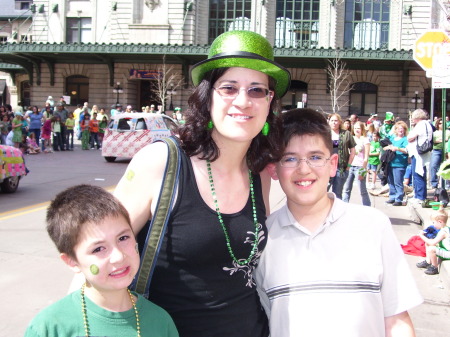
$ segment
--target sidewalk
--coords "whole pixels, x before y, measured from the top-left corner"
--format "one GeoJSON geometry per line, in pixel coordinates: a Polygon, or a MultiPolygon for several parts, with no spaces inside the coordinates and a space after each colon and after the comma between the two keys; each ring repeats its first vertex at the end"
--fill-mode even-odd
{"type": "MultiPolygon", "coordinates": [[[[423,208],[420,203],[415,203],[412,199],[408,199],[406,207],[398,207],[398,209],[407,209],[409,214],[409,218],[414,222],[422,226],[423,230],[431,224],[431,216],[433,212],[433,208],[423,208]]],[[[439,268],[439,278],[446,286],[450,287],[450,260],[446,261],[441,261],[439,268]]],[[[373,190],[368,193],[372,195],[372,197],[382,198],[384,197],[378,194],[379,190],[378,189],[375,191],[373,190]]],[[[428,192],[427,199],[433,200],[434,194],[434,189],[429,189],[428,192]]],[[[450,203],[445,209],[450,215],[450,203]]]]}

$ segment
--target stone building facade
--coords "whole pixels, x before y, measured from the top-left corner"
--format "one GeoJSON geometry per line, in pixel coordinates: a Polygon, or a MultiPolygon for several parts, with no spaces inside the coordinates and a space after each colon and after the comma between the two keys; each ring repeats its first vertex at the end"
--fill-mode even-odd
{"type": "MultiPolygon", "coordinates": [[[[29,41],[6,41],[0,45],[0,68],[9,78],[10,95],[7,100],[13,105],[25,98],[30,104],[42,106],[49,95],[54,97],[69,96],[72,105],[86,101],[108,108],[118,100],[139,110],[141,106],[152,104],[163,105],[168,109],[174,106],[187,107],[187,98],[192,89],[189,79],[189,70],[192,65],[207,57],[209,43],[221,32],[234,29],[245,29],[257,32],[267,37],[274,46],[276,60],[292,72],[292,87],[282,100],[284,109],[303,105],[327,112],[333,111],[330,96],[330,78],[326,70],[330,61],[337,57],[345,63],[346,77],[353,88],[340,97],[339,113],[344,116],[354,113],[364,116],[391,111],[405,119],[416,106],[440,113],[440,90],[431,90],[431,81],[412,58],[412,49],[418,36],[429,29],[448,29],[448,0],[245,0],[190,0],[34,0],[27,14],[30,18],[29,41]],[[163,84],[163,96],[159,95],[154,84],[159,81],[163,84]],[[411,102],[417,92],[422,102],[411,102]],[[122,92],[117,96],[118,85],[122,92]]],[[[0,0],[1,2],[18,3],[13,0],[0,0]]]]}

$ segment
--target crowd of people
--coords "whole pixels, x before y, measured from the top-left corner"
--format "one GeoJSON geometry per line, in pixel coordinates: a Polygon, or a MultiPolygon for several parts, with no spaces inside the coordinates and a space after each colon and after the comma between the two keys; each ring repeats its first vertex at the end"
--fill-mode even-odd
{"type": "Polygon", "coordinates": [[[355,178],[359,186],[363,205],[370,205],[369,193],[375,195],[384,194],[390,198],[386,202],[398,207],[406,204],[405,200],[410,197],[413,202],[423,203],[427,196],[427,189],[446,188],[444,181],[438,178],[437,173],[441,164],[444,146],[450,149],[449,137],[450,131],[446,133],[446,141],[442,142],[442,129],[450,130],[450,122],[447,116],[445,125],[441,118],[435,116],[434,121],[430,121],[427,112],[421,109],[417,109],[411,113],[410,119],[405,121],[395,117],[392,112],[386,112],[384,121],[378,120],[378,114],[372,114],[368,120],[364,123],[360,121],[358,116],[352,115],[343,122],[339,114],[328,114],[328,121],[332,131],[331,135],[333,142],[333,152],[339,155],[338,173],[330,182],[330,187],[337,197],[348,203],[355,178]],[[417,149],[426,142],[430,142],[430,147],[423,153],[417,149]],[[381,185],[377,187],[377,176],[381,185]]]}
{"type": "MultiPolygon", "coordinates": [[[[48,96],[43,109],[36,106],[23,107],[19,105],[13,112],[11,105],[0,106],[0,144],[9,145],[21,149],[24,154],[51,153],[57,151],[74,151],[74,139],[81,141],[81,150],[101,149],[104,136],[110,117],[123,112],[161,113],[160,109],[156,111],[154,105],[142,107],[141,111],[135,111],[129,104],[124,111],[121,104],[115,105],[108,114],[104,108],[100,108],[96,105],[90,107],[88,102],[78,104],[72,112],[62,96],[59,102],[55,102],[52,96],[48,96]]],[[[184,124],[184,117],[180,108],[176,107],[171,117],[180,124],[184,124]]]]}

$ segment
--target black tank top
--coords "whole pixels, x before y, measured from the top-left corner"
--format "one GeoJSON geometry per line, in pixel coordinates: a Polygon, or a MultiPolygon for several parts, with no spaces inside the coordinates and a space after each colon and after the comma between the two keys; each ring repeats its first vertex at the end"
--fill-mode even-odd
{"type": "MultiPolygon", "coordinates": [[[[267,231],[265,224],[265,207],[263,202],[260,175],[253,176],[258,221],[262,224],[259,234],[258,251],[248,265],[240,266],[233,262],[227,249],[225,237],[216,213],[205,204],[198,189],[190,159],[181,150],[181,168],[178,195],[162,245],[150,287],[150,300],[167,310],[174,320],[181,337],[265,337],[269,335],[268,321],[260,302],[252,276],[266,243],[267,231]]],[[[221,214],[229,234],[232,248],[237,259],[247,259],[251,251],[255,230],[252,213],[252,204],[250,196],[243,210],[234,214],[221,214]]]]}

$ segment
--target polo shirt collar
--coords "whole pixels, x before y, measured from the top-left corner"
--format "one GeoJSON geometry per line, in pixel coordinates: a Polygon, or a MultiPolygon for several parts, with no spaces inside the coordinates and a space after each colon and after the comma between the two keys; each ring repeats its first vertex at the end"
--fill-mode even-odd
{"type": "Polygon", "coordinates": [[[320,227],[318,229],[315,233],[311,233],[299,223],[297,221],[291,212],[286,204],[284,209],[279,218],[279,222],[282,227],[293,226],[299,229],[308,235],[320,233],[323,229],[331,225],[344,215],[347,204],[341,200],[337,198],[333,192],[328,192],[327,194],[329,198],[333,200],[332,207],[328,215],[325,220],[324,224],[320,227]]]}

